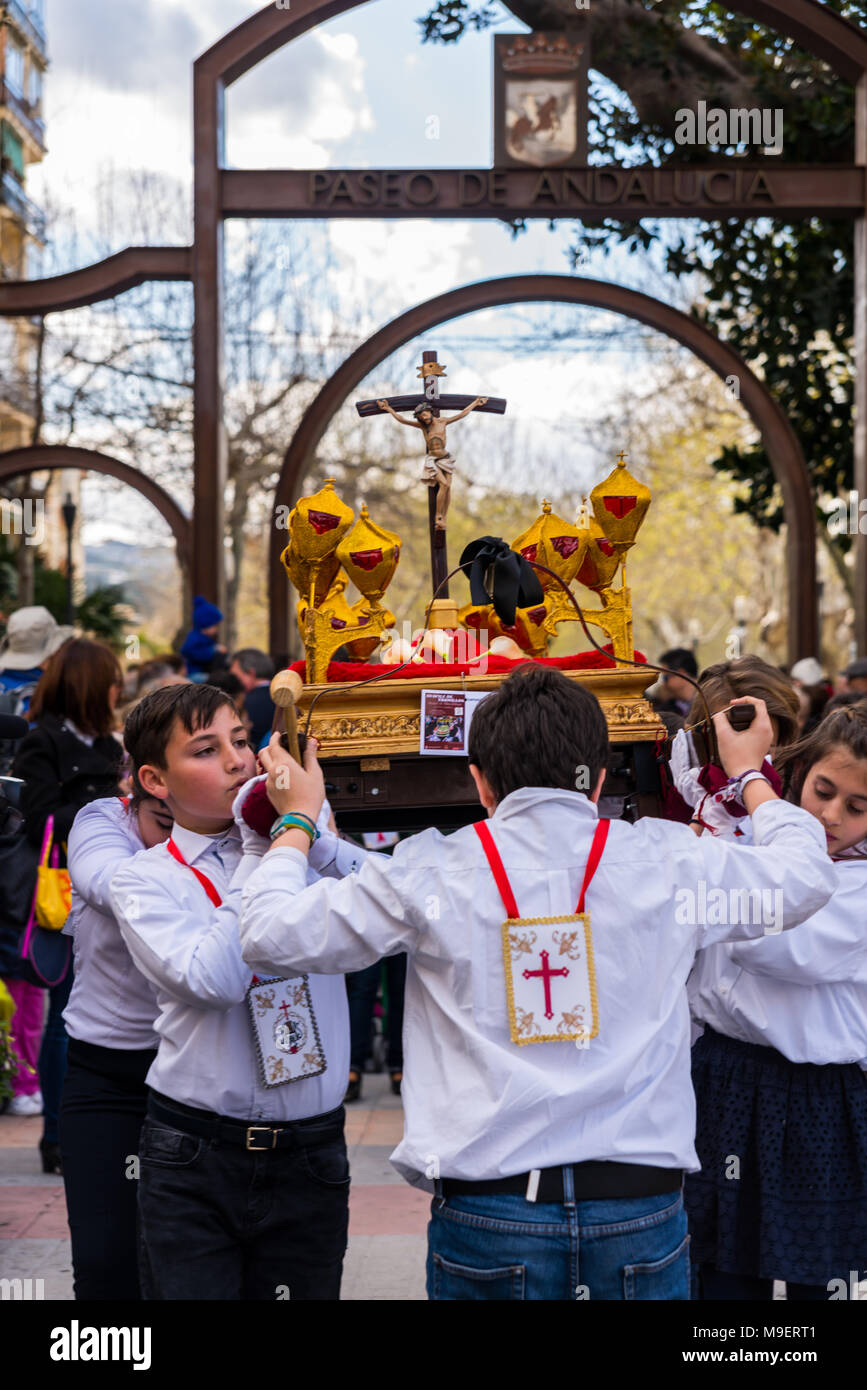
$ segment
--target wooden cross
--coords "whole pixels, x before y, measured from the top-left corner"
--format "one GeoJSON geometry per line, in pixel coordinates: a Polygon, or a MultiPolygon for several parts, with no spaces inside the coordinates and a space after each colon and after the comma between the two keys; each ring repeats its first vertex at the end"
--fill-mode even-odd
{"type": "MultiPolygon", "coordinates": [[[[392,414],[400,423],[412,425],[416,422],[399,419],[398,411],[415,411],[427,405],[433,418],[438,419],[442,410],[455,409],[462,413],[442,423],[446,427],[472,410],[488,413],[505,414],[507,401],[502,398],[482,398],[460,395],[440,395],[439,386],[440,377],[445,375],[445,365],[438,363],[436,351],[424,351],[418,373],[424,384],[424,394],[399,396],[356,402],[357,413],[363,418],[386,413],[392,414]]],[[[429,516],[432,586],[440,599],[449,597],[449,587],[444,582],[448,569],[445,525],[436,523],[438,488],[432,485],[429,489],[429,516]]],[[[429,431],[425,429],[425,437],[427,443],[429,431]]]]}
{"type": "Polygon", "coordinates": [[[551,1004],[551,998],[550,981],[553,976],[569,976],[568,968],[551,969],[548,964],[549,954],[546,950],[542,950],[540,954],[542,963],[542,969],[532,971],[524,968],[523,974],[524,978],[541,977],[543,981],[545,996],[545,1017],[549,1019],[553,1018],[553,1010],[551,1004]]]}

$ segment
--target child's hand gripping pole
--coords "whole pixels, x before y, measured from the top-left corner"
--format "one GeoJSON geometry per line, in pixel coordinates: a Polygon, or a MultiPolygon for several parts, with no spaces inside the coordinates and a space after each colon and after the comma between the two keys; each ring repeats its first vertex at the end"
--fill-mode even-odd
{"type": "Polygon", "coordinates": [[[303,814],[316,824],[325,799],[324,779],[317,757],[316,740],[308,739],[302,764],[291,758],[280,743],[281,734],[274,732],[268,745],[260,751],[259,758],[263,769],[268,775],[266,782],[268,798],[278,814],[295,812],[303,814]]]}
{"type": "Polygon", "coordinates": [[[298,763],[302,762],[298,739],[297,712],[297,704],[303,689],[303,682],[298,673],[290,670],[285,670],[277,673],[271,681],[270,690],[271,696],[275,704],[282,713],[289,751],[293,759],[298,763]]]}
{"type": "Polygon", "coordinates": [[[750,815],[762,801],[779,799],[760,770],[774,740],[774,730],[765,702],[755,697],[742,697],[733,701],[729,709],[712,716],[722,765],[750,815]],[[749,715],[750,706],[753,712],[749,715]]]}

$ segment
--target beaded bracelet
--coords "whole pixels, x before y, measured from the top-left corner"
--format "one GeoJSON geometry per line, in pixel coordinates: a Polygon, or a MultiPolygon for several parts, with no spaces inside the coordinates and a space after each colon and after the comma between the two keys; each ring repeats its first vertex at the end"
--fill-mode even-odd
{"type": "Polygon", "coordinates": [[[275,820],[270,831],[270,837],[272,841],[288,829],[299,829],[309,836],[311,845],[319,838],[320,833],[312,819],[302,813],[284,813],[275,820]]]}

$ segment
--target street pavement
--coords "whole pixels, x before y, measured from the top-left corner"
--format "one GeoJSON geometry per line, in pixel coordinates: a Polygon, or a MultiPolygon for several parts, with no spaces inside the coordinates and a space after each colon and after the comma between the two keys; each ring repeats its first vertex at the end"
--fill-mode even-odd
{"type": "MultiPolygon", "coordinates": [[[[391,1095],[388,1073],[364,1075],[362,1099],[347,1107],[346,1133],[351,1170],[349,1247],[344,1267],[342,1298],[350,1301],[424,1300],[426,1233],[430,1196],[408,1186],[392,1169],[387,1158],[402,1137],[403,1115],[400,1099],[391,1095]]],[[[37,1146],[42,1131],[42,1118],[1,1116],[0,1121],[0,1278],[42,1280],[45,1300],[72,1300],[72,1266],[62,1178],[43,1174],[37,1146]]]]}

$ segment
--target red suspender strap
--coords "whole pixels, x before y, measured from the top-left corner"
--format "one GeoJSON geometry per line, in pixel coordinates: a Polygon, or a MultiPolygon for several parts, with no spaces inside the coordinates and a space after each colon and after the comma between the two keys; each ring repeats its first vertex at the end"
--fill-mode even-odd
{"type": "Polygon", "coordinates": [[[218,907],[222,904],[222,899],[219,893],[209,878],[193,866],[188,863],[171,837],[166,843],[169,852],[181,865],[188,867],[202,885],[212,903],[218,907]]]}
{"type": "Polygon", "coordinates": [[[599,864],[609,832],[610,822],[607,818],[598,821],[592,842],[584,877],[576,910],[576,915],[584,912],[585,893],[599,864]]]}
{"type": "MultiPolygon", "coordinates": [[[[480,839],[502,899],[508,918],[518,919],[520,915],[505,869],[487,823],[475,823],[474,828],[480,839]]],[[[607,838],[610,824],[609,820],[605,819],[598,822],[594,833],[576,912],[580,913],[584,912],[585,895],[601,858],[607,838]]]]}
{"type": "Polygon", "coordinates": [[[508,918],[517,920],[520,916],[514,896],[500,856],[488,826],[485,822],[475,823],[474,827],[480,839],[502,899],[508,918]]]}

